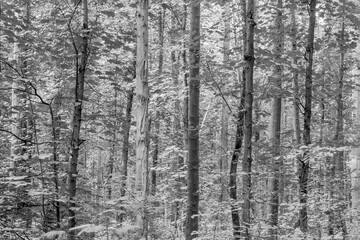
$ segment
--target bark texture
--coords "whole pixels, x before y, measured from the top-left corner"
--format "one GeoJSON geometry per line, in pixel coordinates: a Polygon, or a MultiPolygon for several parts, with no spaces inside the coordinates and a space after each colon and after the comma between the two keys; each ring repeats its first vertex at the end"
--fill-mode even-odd
{"type": "Polygon", "coordinates": [[[252,195],[251,191],[252,187],[251,177],[252,173],[252,138],[253,124],[252,120],[253,112],[253,79],[254,63],[255,59],[254,54],[254,31],[256,24],[254,17],[255,13],[255,0],[248,0],[246,8],[246,36],[244,57],[245,65],[245,109],[244,132],[244,156],[242,162],[243,178],[242,176],[243,185],[242,194],[243,198],[242,215],[242,224],[241,235],[244,240],[251,240],[251,207],[252,195]]]}
{"type": "Polygon", "coordinates": [[[198,223],[199,219],[198,215],[199,211],[199,109],[200,87],[200,11],[200,0],[191,0],[190,5],[190,29],[189,52],[189,118],[188,141],[188,195],[187,220],[185,234],[186,240],[190,240],[198,237],[198,223]]]}
{"type": "Polygon", "coordinates": [[[148,16],[149,0],[137,0],[137,10],[136,14],[137,22],[137,44],[136,77],[136,130],[137,128],[136,137],[136,169],[135,186],[137,193],[141,198],[143,203],[142,210],[139,211],[137,217],[137,224],[141,227],[142,231],[141,235],[145,238],[147,238],[146,210],[144,208],[146,204],[146,198],[148,191],[148,155],[149,151],[148,147],[149,133],[148,108],[149,100],[148,73],[148,16]]]}

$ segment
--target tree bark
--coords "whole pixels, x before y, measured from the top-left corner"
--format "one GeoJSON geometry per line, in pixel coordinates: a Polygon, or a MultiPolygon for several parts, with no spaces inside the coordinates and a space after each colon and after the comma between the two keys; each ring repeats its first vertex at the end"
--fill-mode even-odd
{"type": "Polygon", "coordinates": [[[282,82],[282,68],[280,64],[281,59],[283,51],[283,25],[282,21],[283,13],[283,0],[277,0],[277,10],[275,22],[276,35],[274,39],[275,47],[274,45],[275,53],[275,60],[277,63],[274,67],[274,72],[273,76],[274,80],[274,89],[275,95],[273,101],[271,121],[270,138],[272,150],[272,157],[273,159],[272,164],[272,168],[273,174],[270,185],[271,187],[270,212],[270,228],[269,230],[270,240],[274,240],[278,239],[278,225],[279,203],[279,195],[280,173],[282,165],[280,143],[281,145],[281,120],[282,100],[281,96],[282,82]]]}
{"type": "MultiPolygon", "coordinates": [[[[72,124],[73,124],[72,134],[71,141],[71,154],[69,170],[68,176],[69,188],[69,195],[68,210],[69,214],[68,223],[68,229],[74,228],[76,225],[75,213],[76,203],[76,191],[77,177],[78,171],[77,169],[80,146],[82,142],[80,138],[81,121],[82,115],[82,110],[84,95],[85,72],[86,68],[88,55],[88,37],[89,39],[88,30],[89,29],[88,22],[88,7],[87,0],[82,0],[83,6],[83,24],[82,28],[83,34],[82,34],[81,57],[79,62],[78,55],[78,50],[75,45],[75,50],[76,57],[75,62],[76,71],[75,86],[75,100],[72,124]]],[[[75,236],[72,231],[69,230],[68,235],[68,240],[74,240],[75,236]]]]}
{"type": "Polygon", "coordinates": [[[241,235],[244,240],[251,240],[251,235],[250,231],[251,225],[251,210],[252,192],[251,194],[252,186],[251,180],[252,168],[252,136],[253,126],[252,122],[253,98],[253,74],[255,57],[254,56],[254,31],[256,24],[254,19],[255,11],[255,0],[248,0],[246,8],[246,36],[244,57],[245,65],[245,104],[244,137],[244,155],[242,163],[243,177],[242,176],[243,185],[242,194],[243,198],[242,215],[242,224],[241,235]]]}
{"type": "MultiPolygon", "coordinates": [[[[312,80],[313,69],[314,39],[314,33],[316,21],[316,0],[310,0],[309,7],[309,15],[310,15],[308,31],[306,51],[305,53],[306,67],[305,94],[304,119],[303,141],[305,146],[309,147],[311,143],[311,134],[310,136],[311,128],[312,102],[312,89],[313,85],[312,80]]],[[[299,198],[301,207],[299,213],[299,220],[300,230],[306,235],[308,228],[307,203],[308,182],[309,164],[309,149],[306,149],[303,155],[303,158],[299,160],[299,198]]]]}
{"type": "MultiPolygon", "coordinates": [[[[295,142],[298,147],[301,143],[301,139],[300,118],[300,112],[299,114],[300,107],[299,100],[300,102],[299,90],[298,75],[297,69],[293,69],[293,100],[294,122],[294,132],[295,142]]],[[[295,53],[297,50],[297,33],[296,14],[297,4],[295,0],[291,0],[291,6],[290,10],[291,18],[291,39],[292,49],[295,53]]],[[[294,66],[298,66],[298,58],[295,54],[292,60],[294,66]]]]}
{"type": "Polygon", "coordinates": [[[137,19],[137,49],[136,72],[136,126],[137,130],[136,139],[136,170],[135,187],[138,195],[143,203],[143,210],[139,210],[137,217],[137,223],[140,227],[142,232],[141,235],[147,239],[147,226],[145,205],[148,192],[148,155],[149,151],[148,147],[149,131],[148,107],[149,101],[148,74],[148,18],[149,0],[137,0],[137,11],[136,15],[137,19]]]}
{"type": "Polygon", "coordinates": [[[198,215],[199,211],[199,139],[199,111],[200,89],[200,0],[191,0],[190,5],[190,29],[189,52],[189,111],[188,150],[188,196],[187,217],[187,221],[185,233],[186,240],[190,240],[198,237],[198,223],[199,219],[198,215]]]}
{"type": "Polygon", "coordinates": [[[124,197],[126,193],[126,184],[128,173],[129,152],[129,146],[130,148],[129,140],[130,134],[131,120],[132,108],[134,92],[134,88],[131,88],[127,93],[127,101],[126,108],[125,119],[123,123],[123,137],[122,158],[123,162],[122,160],[121,174],[122,178],[121,189],[121,197],[124,197]]]}
{"type": "Polygon", "coordinates": [[[238,109],[237,121],[236,125],[235,146],[232,156],[230,166],[229,187],[229,191],[231,210],[231,216],[233,228],[233,234],[235,240],[241,239],[240,228],[240,221],[239,210],[237,201],[237,167],[239,159],[241,152],[242,144],[244,133],[244,122],[245,110],[244,112],[245,104],[245,79],[243,76],[242,79],[243,83],[240,103],[238,109]]]}

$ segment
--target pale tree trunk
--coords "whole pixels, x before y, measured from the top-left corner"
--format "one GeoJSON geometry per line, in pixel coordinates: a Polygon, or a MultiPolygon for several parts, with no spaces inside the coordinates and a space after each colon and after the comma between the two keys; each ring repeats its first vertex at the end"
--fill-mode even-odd
{"type": "MultiPolygon", "coordinates": [[[[313,86],[312,79],[313,71],[314,37],[314,33],[316,21],[316,0],[310,0],[309,5],[309,15],[310,15],[308,31],[306,51],[305,53],[306,67],[305,92],[304,120],[303,141],[305,146],[309,147],[311,143],[311,134],[310,136],[311,128],[312,102],[312,90],[313,86]]],[[[300,229],[306,236],[308,229],[307,199],[308,187],[309,161],[309,149],[306,149],[303,155],[302,159],[299,160],[299,198],[301,207],[299,213],[299,221],[300,229]]]]}
{"type": "MultiPolygon", "coordinates": [[[[294,122],[294,132],[295,142],[298,147],[301,143],[301,139],[300,118],[300,107],[299,100],[300,102],[299,90],[298,75],[297,69],[293,69],[293,100],[294,122]]],[[[291,18],[291,39],[292,49],[295,53],[297,50],[297,33],[296,14],[297,4],[295,0],[291,0],[291,6],[290,10],[291,18]]],[[[293,59],[292,60],[294,66],[298,66],[298,58],[294,55],[293,59]]]]}
{"type": "MultiPolygon", "coordinates": [[[[227,151],[228,151],[228,129],[229,109],[227,103],[222,99],[221,108],[221,121],[220,144],[220,152],[219,167],[220,173],[221,191],[219,197],[219,202],[222,204],[226,199],[227,186],[226,181],[226,172],[229,168],[227,151]]],[[[224,11],[222,15],[224,20],[224,32],[223,55],[223,61],[226,66],[229,59],[230,40],[229,36],[230,32],[230,3],[224,0],[222,3],[224,8],[223,11],[224,11]]],[[[228,80],[226,78],[229,76],[225,75],[224,78],[224,89],[227,89],[228,80]]]]}
{"type": "MultiPolygon", "coordinates": [[[[270,240],[274,240],[278,239],[278,227],[279,201],[279,189],[281,169],[282,164],[280,144],[281,144],[281,119],[282,101],[281,97],[282,79],[282,68],[279,62],[274,67],[273,80],[274,78],[274,89],[275,95],[273,101],[271,121],[270,132],[270,137],[272,152],[272,167],[273,175],[270,184],[271,188],[270,211],[270,228],[269,230],[270,240]]],[[[274,45],[275,53],[275,61],[281,61],[283,50],[283,20],[282,22],[283,14],[283,0],[277,0],[277,10],[275,23],[276,35],[274,39],[275,47],[274,45]]]]}
{"type": "Polygon", "coordinates": [[[138,201],[142,202],[142,209],[139,209],[136,222],[141,227],[141,235],[147,240],[147,226],[146,205],[148,190],[148,157],[149,151],[148,147],[149,133],[148,107],[149,101],[148,72],[148,18],[149,0],[137,0],[137,38],[136,83],[136,127],[137,131],[136,136],[136,168],[135,187],[138,197],[138,201]]]}
{"type": "MultiPolygon", "coordinates": [[[[344,151],[339,150],[334,154],[333,165],[333,169],[331,178],[336,180],[332,180],[333,184],[330,195],[332,199],[331,200],[332,209],[329,218],[329,235],[331,236],[336,235],[335,226],[341,227],[342,233],[342,238],[346,240],[347,234],[346,223],[343,215],[347,204],[346,204],[345,173],[345,166],[344,151]],[[336,203],[337,207],[333,207],[336,203]],[[333,191],[334,188],[337,191],[333,191]]],[[[344,107],[343,101],[344,81],[345,66],[344,65],[346,48],[345,50],[345,22],[344,16],[345,12],[345,6],[344,6],[342,21],[341,32],[339,41],[340,47],[340,59],[339,76],[337,94],[336,100],[337,104],[337,111],[335,132],[334,141],[337,148],[344,146],[344,119],[343,115],[344,107]]],[[[342,4],[345,5],[345,0],[342,4]]]]}
{"type": "Polygon", "coordinates": [[[244,155],[242,163],[243,177],[242,176],[243,185],[242,194],[243,198],[242,215],[241,237],[246,240],[251,240],[251,217],[252,185],[251,181],[252,167],[252,138],[253,124],[252,120],[253,102],[253,79],[254,63],[255,59],[254,54],[254,31],[256,24],[254,19],[255,11],[255,0],[248,0],[246,6],[246,36],[244,56],[245,66],[244,73],[245,71],[245,102],[244,137],[244,155]]]}
{"type": "Polygon", "coordinates": [[[200,83],[200,0],[191,0],[190,5],[190,29],[189,52],[189,118],[188,141],[188,193],[187,214],[187,218],[185,234],[186,240],[190,240],[198,237],[199,205],[199,164],[200,166],[199,157],[199,117],[200,83]]]}
{"type": "MultiPolygon", "coordinates": [[[[68,178],[69,185],[68,186],[69,201],[68,204],[68,230],[76,226],[75,212],[76,202],[76,189],[77,179],[78,169],[77,171],[78,163],[79,151],[81,143],[80,135],[82,112],[83,101],[84,97],[84,93],[85,73],[88,57],[88,37],[89,39],[88,30],[89,29],[88,22],[88,7],[87,0],[82,0],[83,8],[83,13],[82,42],[80,50],[80,61],[78,57],[79,52],[74,42],[75,54],[76,54],[75,65],[76,69],[75,70],[76,74],[75,81],[75,100],[73,116],[72,123],[73,126],[71,140],[71,155],[69,167],[68,178]]],[[[68,238],[70,240],[74,240],[75,238],[73,231],[69,231],[68,238]]]]}

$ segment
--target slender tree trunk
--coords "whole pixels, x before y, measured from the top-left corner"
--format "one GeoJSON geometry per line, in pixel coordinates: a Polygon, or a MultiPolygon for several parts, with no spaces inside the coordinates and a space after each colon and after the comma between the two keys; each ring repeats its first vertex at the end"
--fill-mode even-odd
{"type": "MultiPolygon", "coordinates": [[[[316,0],[310,0],[309,7],[309,15],[310,15],[308,31],[306,51],[305,55],[306,65],[305,95],[304,120],[304,126],[303,137],[304,145],[309,146],[311,143],[311,137],[310,133],[311,129],[312,102],[312,89],[313,85],[312,80],[313,69],[314,39],[314,33],[316,21],[316,0]]],[[[299,213],[299,221],[300,229],[306,236],[308,229],[307,202],[308,183],[309,163],[309,150],[307,149],[304,153],[303,158],[299,162],[299,195],[300,203],[301,207],[299,213]]]]}
{"type": "MultiPolygon", "coordinates": [[[[330,227],[329,231],[329,235],[335,235],[334,226],[341,226],[342,234],[343,239],[345,240],[347,236],[347,232],[345,220],[343,216],[346,206],[346,202],[345,181],[344,176],[345,172],[344,153],[343,151],[338,150],[334,155],[333,163],[334,169],[332,177],[333,187],[331,188],[332,204],[333,213],[329,215],[334,217],[332,219],[330,216],[329,223],[330,227]],[[335,204],[339,206],[336,209],[334,206],[335,204]],[[336,191],[332,190],[336,188],[336,191]]],[[[343,16],[342,23],[341,32],[339,41],[340,45],[340,62],[339,73],[338,88],[336,100],[337,104],[337,111],[335,132],[334,141],[337,148],[344,146],[344,119],[343,115],[344,107],[343,101],[344,81],[344,73],[345,69],[344,65],[345,55],[346,50],[345,47],[345,21],[343,16]]],[[[343,14],[345,14],[345,6],[344,7],[343,14]]],[[[345,5],[345,1],[342,3],[345,5]]]]}
{"type": "Polygon", "coordinates": [[[107,192],[107,198],[110,199],[112,198],[112,181],[113,177],[114,165],[116,153],[116,147],[117,127],[117,91],[118,90],[114,89],[114,108],[113,112],[114,122],[113,137],[111,142],[111,146],[109,155],[108,168],[107,177],[108,175],[107,192]]]}
{"type": "MultiPolygon", "coordinates": [[[[229,185],[229,192],[231,211],[231,215],[233,231],[234,240],[241,239],[241,226],[239,213],[239,209],[237,195],[237,168],[243,142],[244,130],[245,108],[245,93],[246,95],[245,87],[246,89],[245,80],[245,68],[241,72],[239,68],[239,78],[241,82],[241,93],[237,116],[236,126],[235,145],[230,164],[229,185]]],[[[243,53],[245,53],[246,35],[246,23],[242,29],[243,37],[243,53]]],[[[242,1],[242,15],[245,23],[246,15],[246,1],[242,1]]],[[[237,41],[235,38],[235,44],[238,45],[237,41]]]]}
{"type": "MultiPolygon", "coordinates": [[[[299,114],[300,107],[299,100],[300,102],[299,90],[298,75],[297,69],[293,69],[293,100],[294,122],[294,133],[296,145],[299,146],[301,143],[301,139],[300,118],[300,112],[299,114]]],[[[297,50],[297,33],[296,14],[297,4],[295,0],[291,0],[291,9],[290,7],[291,14],[291,39],[292,49],[295,53],[297,50]]],[[[295,55],[292,60],[294,66],[298,66],[298,59],[295,55]]]]}
{"type": "Polygon", "coordinates": [[[60,138],[60,130],[59,125],[60,117],[58,114],[59,108],[61,101],[61,95],[57,94],[54,98],[53,102],[49,104],[49,109],[51,118],[52,128],[52,152],[54,164],[53,165],[53,173],[55,189],[55,196],[56,200],[54,202],[55,209],[56,225],[56,229],[60,228],[61,217],[60,214],[60,204],[58,200],[60,198],[59,185],[59,181],[58,177],[59,169],[58,148],[58,142],[60,138]]]}
{"type": "MultiPolygon", "coordinates": [[[[76,60],[75,97],[75,102],[74,107],[73,118],[72,123],[73,125],[71,141],[71,154],[69,170],[68,176],[69,184],[68,188],[69,194],[68,210],[69,214],[68,223],[68,230],[76,226],[75,212],[76,202],[76,187],[78,170],[77,169],[78,163],[79,151],[81,143],[80,135],[82,112],[82,108],[83,104],[84,94],[85,72],[87,63],[88,51],[88,28],[89,30],[88,21],[88,7],[87,0],[82,0],[83,6],[83,20],[82,35],[81,56],[79,62],[77,49],[75,49],[76,53],[76,60]]],[[[70,240],[74,240],[75,236],[72,231],[69,231],[68,238],[70,240]]]]}
{"type": "MultiPolygon", "coordinates": [[[[221,104],[221,121],[220,144],[220,154],[219,165],[221,186],[221,190],[219,198],[220,204],[225,200],[227,188],[226,183],[226,172],[229,168],[227,151],[228,149],[228,129],[229,109],[227,103],[223,100],[221,104]]],[[[230,40],[229,36],[230,30],[230,3],[224,0],[223,0],[222,4],[224,9],[222,15],[224,19],[224,31],[223,54],[223,61],[226,66],[229,59],[230,40]]],[[[227,89],[228,80],[226,79],[228,76],[224,74],[224,89],[227,89]]]]}
{"type": "MultiPolygon", "coordinates": [[[[148,147],[149,131],[148,109],[149,99],[148,76],[148,18],[149,0],[138,0],[137,3],[137,50],[136,73],[136,126],[137,130],[136,139],[136,176],[135,181],[137,194],[140,196],[143,203],[143,207],[145,207],[148,190],[148,155],[149,151],[148,147]]],[[[147,230],[146,209],[138,212],[137,219],[137,223],[141,228],[142,232],[141,235],[147,240],[147,230]]]]}
{"type": "MultiPolygon", "coordinates": [[[[174,98],[173,129],[174,141],[174,145],[181,149],[182,142],[180,137],[179,130],[181,129],[181,125],[180,121],[181,117],[180,101],[179,96],[179,65],[177,56],[177,50],[173,49],[171,52],[171,75],[173,83],[174,98]]],[[[181,178],[177,176],[175,188],[176,193],[175,200],[172,207],[172,222],[174,222],[174,227],[177,232],[178,221],[180,212],[181,196],[181,184],[182,186],[181,178]]],[[[176,15],[177,13],[176,8],[173,8],[171,12],[171,35],[170,33],[171,41],[171,45],[174,49],[176,47],[178,42],[176,36],[178,32],[179,28],[177,26],[178,20],[176,15]]],[[[182,154],[180,152],[176,154],[175,158],[172,163],[172,169],[174,173],[178,174],[182,167],[184,163],[182,154]]]]}
{"type": "MultiPolygon", "coordinates": [[[[281,119],[282,101],[281,97],[282,79],[282,68],[279,62],[274,67],[274,75],[275,95],[273,100],[270,135],[270,139],[272,147],[273,166],[273,175],[271,181],[270,217],[270,228],[269,230],[270,240],[278,240],[278,225],[279,203],[279,195],[280,173],[282,164],[281,155],[280,142],[281,144],[281,119]]],[[[275,22],[276,34],[274,40],[275,46],[275,60],[280,61],[282,56],[283,50],[283,25],[282,21],[283,13],[283,0],[277,0],[277,13],[275,22]]]]}
{"type": "Polygon", "coordinates": [[[244,122],[245,110],[244,112],[245,104],[245,79],[246,78],[242,77],[243,84],[241,98],[238,110],[236,129],[235,142],[235,147],[233,152],[230,166],[229,187],[229,192],[231,208],[231,214],[233,229],[234,240],[241,239],[240,230],[240,224],[239,209],[237,201],[237,167],[239,159],[241,152],[242,144],[244,133],[244,122]]]}
{"type": "MultiPolygon", "coordinates": [[[[188,104],[189,96],[188,98],[189,93],[188,88],[188,75],[187,50],[186,52],[187,45],[185,40],[183,40],[182,44],[183,50],[181,53],[181,65],[182,71],[183,93],[183,109],[182,113],[183,133],[184,151],[183,149],[184,162],[188,162],[188,104]]],[[[182,35],[184,39],[185,39],[187,27],[187,0],[184,0],[183,7],[183,16],[182,35]]]]}
{"type": "Polygon", "coordinates": [[[127,100],[125,118],[122,128],[123,132],[123,138],[122,157],[122,161],[121,174],[122,178],[121,189],[121,197],[124,197],[126,193],[126,184],[128,173],[129,151],[130,144],[129,143],[130,132],[131,122],[132,107],[133,101],[134,92],[134,88],[131,88],[127,93],[127,100]]]}
{"type": "Polygon", "coordinates": [[[187,222],[185,235],[187,240],[190,240],[198,237],[198,223],[199,219],[198,215],[199,211],[199,140],[199,117],[200,83],[200,1],[196,0],[191,0],[190,5],[190,30],[189,53],[190,66],[189,67],[189,110],[188,151],[188,194],[187,222]]]}
{"type": "MultiPolygon", "coordinates": [[[[153,160],[153,164],[152,165],[153,169],[151,173],[151,194],[155,196],[156,190],[157,180],[157,176],[155,168],[157,167],[158,163],[159,144],[160,126],[160,114],[159,110],[156,110],[154,122],[155,127],[154,132],[154,150],[152,156],[153,160]]],[[[159,41],[158,72],[158,77],[160,83],[162,80],[163,68],[164,48],[163,50],[164,42],[164,15],[165,13],[163,7],[159,12],[158,18],[159,26],[158,32],[159,36],[159,41]]]]}
{"type": "Polygon", "coordinates": [[[254,19],[255,11],[255,0],[248,0],[246,8],[246,36],[244,57],[245,65],[245,109],[244,132],[244,157],[242,162],[243,178],[242,176],[243,185],[242,194],[243,198],[242,215],[242,224],[241,235],[244,240],[251,240],[251,210],[252,192],[251,194],[252,186],[251,180],[252,168],[252,134],[253,128],[252,124],[253,98],[253,79],[254,63],[255,59],[254,54],[254,31],[256,24],[254,19]]]}

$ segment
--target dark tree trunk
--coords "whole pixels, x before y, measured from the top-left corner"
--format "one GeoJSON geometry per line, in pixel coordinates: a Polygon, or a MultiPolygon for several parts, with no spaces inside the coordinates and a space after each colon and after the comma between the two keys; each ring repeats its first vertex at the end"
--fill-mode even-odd
{"type": "Polygon", "coordinates": [[[283,13],[283,4],[282,0],[277,0],[277,13],[275,23],[276,35],[274,39],[275,55],[275,61],[278,61],[274,68],[274,72],[273,76],[274,82],[274,90],[275,94],[273,101],[272,116],[270,130],[270,141],[271,141],[273,161],[272,160],[273,175],[271,181],[270,217],[270,227],[269,232],[270,236],[270,240],[278,240],[278,227],[279,201],[279,195],[280,173],[282,164],[280,147],[281,139],[281,119],[282,101],[281,97],[282,79],[282,68],[279,62],[281,58],[283,51],[283,25],[282,21],[283,13]]]}
{"type": "Polygon", "coordinates": [[[187,240],[197,238],[198,224],[199,219],[198,215],[199,211],[199,110],[200,88],[200,13],[200,1],[196,0],[191,0],[190,7],[191,10],[190,15],[190,30],[189,53],[190,66],[189,67],[189,114],[188,147],[189,154],[188,165],[188,202],[186,231],[185,235],[187,240]]]}
{"type": "MultiPolygon", "coordinates": [[[[76,202],[76,188],[78,169],[77,171],[79,153],[81,142],[80,135],[82,112],[82,108],[83,104],[84,94],[85,72],[87,63],[88,51],[88,10],[87,0],[82,0],[83,6],[83,26],[82,30],[83,32],[81,48],[80,50],[81,56],[79,61],[78,57],[78,52],[77,48],[74,42],[74,46],[76,53],[76,59],[75,96],[75,103],[73,115],[73,130],[71,140],[71,151],[70,166],[68,175],[69,183],[69,195],[68,210],[69,208],[68,230],[76,226],[75,212],[76,202]]],[[[75,238],[73,231],[69,231],[68,240],[74,240],[75,238]]]]}
{"type": "MultiPolygon", "coordinates": [[[[308,31],[306,51],[305,53],[306,67],[305,94],[304,121],[304,126],[303,137],[304,145],[309,146],[311,143],[311,134],[310,136],[311,128],[312,100],[312,90],[313,58],[314,50],[313,46],[314,42],[314,33],[316,21],[316,0],[310,0],[309,9],[309,15],[310,15],[308,31]]],[[[299,221],[300,229],[305,235],[308,230],[307,203],[308,182],[309,164],[309,150],[307,149],[304,153],[303,158],[299,162],[299,196],[301,207],[299,214],[299,221]]]]}
{"type": "Polygon", "coordinates": [[[243,185],[242,194],[243,198],[242,215],[242,224],[241,235],[244,240],[251,240],[251,235],[250,231],[251,225],[251,210],[252,192],[251,194],[252,186],[251,178],[252,172],[252,138],[253,124],[252,120],[253,102],[253,79],[254,63],[255,59],[254,54],[254,30],[256,25],[254,17],[255,13],[255,0],[248,0],[246,8],[246,36],[244,56],[245,66],[245,109],[244,132],[244,155],[242,163],[243,177],[242,176],[243,185]]]}

